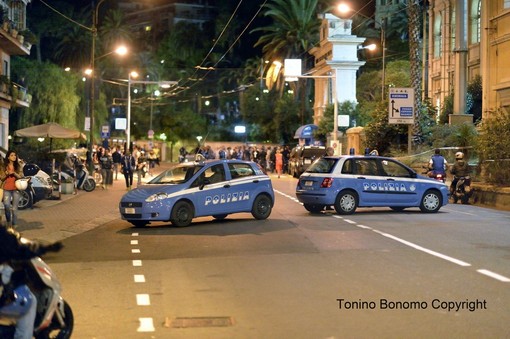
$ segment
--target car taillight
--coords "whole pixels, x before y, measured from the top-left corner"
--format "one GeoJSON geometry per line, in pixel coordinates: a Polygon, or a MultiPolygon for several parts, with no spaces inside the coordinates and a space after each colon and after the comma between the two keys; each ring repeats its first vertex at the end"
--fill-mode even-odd
{"type": "Polygon", "coordinates": [[[320,187],[323,188],[329,188],[331,187],[333,182],[333,178],[324,178],[322,182],[320,187]]]}

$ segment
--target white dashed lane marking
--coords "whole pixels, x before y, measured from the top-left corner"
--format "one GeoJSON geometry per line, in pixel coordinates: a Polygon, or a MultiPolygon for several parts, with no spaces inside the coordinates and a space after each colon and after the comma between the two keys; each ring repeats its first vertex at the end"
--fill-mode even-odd
{"type": "MultiPolygon", "coordinates": [[[[139,325],[136,332],[155,332],[153,318],[149,317],[143,317],[139,319],[139,325]]],[[[149,294],[141,293],[143,294],[136,294],[136,302],[138,306],[151,306],[150,298],[149,294]]],[[[146,282],[145,275],[138,273],[133,275],[133,282],[138,284],[146,282]]],[[[137,259],[132,261],[132,266],[138,268],[143,267],[142,260],[137,259]]],[[[140,242],[136,239],[130,240],[130,245],[134,246],[138,246],[140,242]]],[[[138,248],[131,248],[131,254],[140,254],[141,250],[138,248]]],[[[132,238],[138,237],[139,233],[132,233],[132,238]]]]}
{"type": "MultiPolygon", "coordinates": [[[[429,249],[413,243],[390,234],[385,232],[380,231],[371,227],[359,224],[355,221],[345,218],[339,215],[331,215],[335,218],[340,219],[348,223],[356,226],[363,229],[372,231],[380,235],[398,242],[409,247],[413,248],[417,250],[453,263],[459,265],[463,267],[468,267],[472,266],[471,264],[461,260],[452,257],[429,249]]],[[[478,269],[477,272],[484,275],[492,278],[502,282],[510,282],[510,278],[488,270],[484,269],[478,269]]],[[[298,199],[280,191],[274,190],[277,193],[281,195],[299,203],[298,199]]]]}

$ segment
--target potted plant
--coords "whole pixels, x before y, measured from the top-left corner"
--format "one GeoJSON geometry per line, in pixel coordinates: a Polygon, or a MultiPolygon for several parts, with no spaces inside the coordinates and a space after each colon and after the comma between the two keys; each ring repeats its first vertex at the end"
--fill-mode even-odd
{"type": "Polygon", "coordinates": [[[26,29],[18,33],[24,37],[24,44],[29,50],[31,46],[37,42],[37,38],[35,34],[31,31],[28,29],[26,29]]]}
{"type": "Polygon", "coordinates": [[[61,183],[61,193],[64,194],[73,194],[74,192],[74,181],[72,177],[71,176],[67,176],[69,177],[64,178],[61,183]]]}

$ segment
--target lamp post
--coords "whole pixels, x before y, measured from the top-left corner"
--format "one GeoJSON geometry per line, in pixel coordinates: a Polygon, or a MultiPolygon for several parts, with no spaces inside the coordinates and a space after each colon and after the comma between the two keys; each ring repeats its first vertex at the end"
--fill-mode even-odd
{"type": "Polygon", "coordinates": [[[90,110],[90,124],[89,128],[90,133],[89,150],[89,167],[89,171],[93,172],[94,168],[92,159],[94,139],[93,135],[94,127],[95,100],[95,47],[97,34],[98,11],[100,6],[105,0],[99,0],[96,6],[92,0],[93,15],[92,20],[92,39],[91,62],[91,87],[90,92],[91,96],[90,103],[91,103],[90,110]]]}

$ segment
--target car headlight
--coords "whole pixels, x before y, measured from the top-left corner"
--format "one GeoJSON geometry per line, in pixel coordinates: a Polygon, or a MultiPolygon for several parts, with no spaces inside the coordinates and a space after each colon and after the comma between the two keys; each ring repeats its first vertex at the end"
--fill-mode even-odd
{"type": "Polygon", "coordinates": [[[148,197],[145,201],[148,202],[152,202],[165,199],[169,196],[165,193],[157,193],[148,197]]]}

